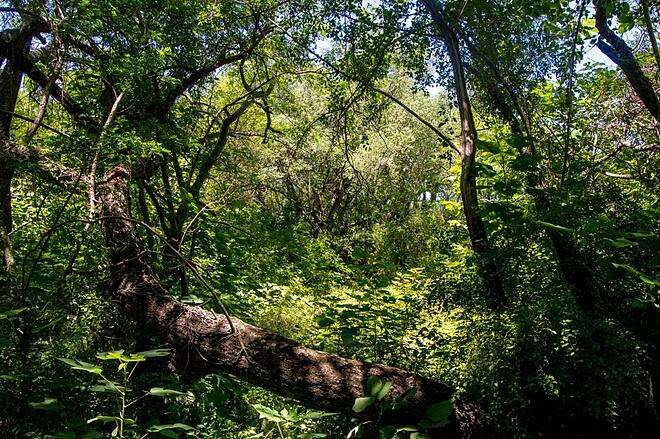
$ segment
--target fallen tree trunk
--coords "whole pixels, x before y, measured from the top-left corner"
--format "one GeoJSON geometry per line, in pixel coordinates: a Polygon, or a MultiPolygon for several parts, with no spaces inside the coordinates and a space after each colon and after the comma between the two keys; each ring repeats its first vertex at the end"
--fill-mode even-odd
{"type": "Polygon", "coordinates": [[[129,172],[120,166],[107,174],[104,181],[98,188],[97,197],[101,213],[100,224],[111,258],[110,286],[113,297],[137,320],[139,325],[154,332],[169,343],[175,353],[173,365],[177,373],[190,377],[198,377],[217,372],[224,372],[282,395],[294,398],[308,406],[331,411],[349,411],[355,399],[366,394],[366,381],[371,375],[393,383],[387,399],[399,396],[414,387],[417,393],[408,398],[408,403],[395,418],[415,421],[433,403],[449,399],[453,390],[446,385],[397,368],[367,363],[303,347],[294,341],[231,317],[231,324],[226,316],[194,306],[188,306],[169,297],[153,272],[139,244],[133,221],[127,216],[129,172]]]}

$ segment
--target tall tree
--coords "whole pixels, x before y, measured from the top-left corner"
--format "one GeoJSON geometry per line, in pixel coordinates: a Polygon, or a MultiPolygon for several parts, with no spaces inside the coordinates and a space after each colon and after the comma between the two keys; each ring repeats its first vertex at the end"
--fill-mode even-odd
{"type": "Polygon", "coordinates": [[[485,227],[479,211],[475,168],[478,136],[468,93],[462,56],[457,34],[447,21],[444,12],[438,2],[434,0],[423,0],[437,30],[446,45],[453,73],[454,89],[457,98],[461,127],[461,173],[460,186],[464,212],[466,220],[472,248],[479,257],[485,284],[492,303],[496,307],[502,307],[506,302],[502,280],[496,261],[496,257],[490,245],[485,227]]]}

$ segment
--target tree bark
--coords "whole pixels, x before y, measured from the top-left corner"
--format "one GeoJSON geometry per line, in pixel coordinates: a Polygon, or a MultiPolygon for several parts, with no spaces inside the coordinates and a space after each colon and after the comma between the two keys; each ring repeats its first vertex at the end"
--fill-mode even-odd
{"type": "Polygon", "coordinates": [[[655,32],[648,4],[648,0],[640,0],[641,5],[645,24],[654,56],[656,63],[656,68],[660,70],[660,49],[659,51],[657,40],[655,36],[655,32]]]}
{"type": "Polygon", "coordinates": [[[476,175],[475,170],[477,134],[469,97],[467,90],[464,68],[458,39],[456,33],[445,20],[442,10],[435,0],[422,0],[447,47],[452,67],[455,91],[457,96],[461,127],[461,168],[460,187],[463,203],[463,208],[473,251],[478,255],[485,286],[490,296],[491,304],[497,309],[506,303],[502,280],[495,260],[495,256],[489,244],[486,230],[478,210],[478,198],[476,186],[476,175]]]}
{"type": "MultiPolygon", "coordinates": [[[[100,225],[111,258],[110,291],[113,298],[144,327],[149,329],[168,342],[174,351],[173,366],[178,373],[193,378],[216,372],[230,373],[246,381],[300,401],[308,406],[333,411],[344,411],[350,408],[355,399],[366,394],[365,384],[368,377],[377,376],[394,384],[388,395],[389,399],[403,394],[411,388],[417,389],[417,393],[409,399],[409,404],[397,415],[414,419],[422,414],[430,404],[450,398],[453,390],[445,384],[427,379],[397,368],[367,363],[303,347],[294,341],[231,317],[231,324],[226,315],[183,304],[168,296],[149,265],[134,228],[135,221],[128,217],[128,188],[129,171],[119,166],[107,174],[97,193],[100,210],[100,225]]],[[[448,431],[455,431],[453,424],[448,431]]]]}
{"type": "Polygon", "coordinates": [[[614,32],[609,26],[607,22],[608,18],[602,3],[600,0],[594,0],[596,26],[599,31],[600,37],[597,42],[598,48],[616,64],[621,68],[629,82],[638,96],[656,121],[660,121],[660,103],[652,85],[650,81],[644,74],[632,51],[625,41],[614,32]]]}
{"type": "MultiPolygon", "coordinates": [[[[22,26],[15,39],[8,44],[9,50],[6,54],[6,63],[0,74],[0,111],[0,138],[4,151],[9,150],[10,133],[13,114],[15,109],[23,74],[15,58],[25,55],[29,48],[32,37],[31,27],[29,22],[22,26]]],[[[13,272],[15,265],[11,245],[11,235],[13,227],[12,221],[11,192],[11,184],[14,174],[14,167],[12,161],[7,154],[2,154],[0,161],[0,237],[3,249],[3,267],[8,272],[13,272]]]]}

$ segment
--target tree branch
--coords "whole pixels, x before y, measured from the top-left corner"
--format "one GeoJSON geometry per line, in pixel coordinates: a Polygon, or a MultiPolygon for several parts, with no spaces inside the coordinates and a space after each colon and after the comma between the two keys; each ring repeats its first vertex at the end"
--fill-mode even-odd
{"type": "Polygon", "coordinates": [[[601,0],[594,0],[596,26],[599,31],[600,36],[596,44],[598,48],[616,64],[620,67],[638,96],[656,121],[660,121],[660,103],[651,83],[644,74],[632,51],[625,41],[614,32],[609,26],[607,22],[608,18],[601,0]]]}

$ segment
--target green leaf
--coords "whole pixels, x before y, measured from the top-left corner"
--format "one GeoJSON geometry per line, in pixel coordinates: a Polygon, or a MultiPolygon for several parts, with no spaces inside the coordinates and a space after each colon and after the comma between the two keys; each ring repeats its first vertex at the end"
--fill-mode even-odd
{"type": "Polygon", "coordinates": [[[158,357],[162,357],[170,355],[170,351],[169,349],[165,349],[159,348],[160,349],[155,349],[147,351],[145,351],[139,352],[133,355],[138,356],[139,356],[147,358],[158,357]]]}
{"type": "Polygon", "coordinates": [[[542,221],[535,221],[541,226],[546,229],[552,230],[563,233],[573,233],[573,229],[558,225],[542,221]]]}
{"type": "Polygon", "coordinates": [[[393,410],[397,410],[407,405],[408,403],[408,398],[415,396],[417,392],[417,388],[413,387],[405,391],[403,394],[396,397],[391,401],[390,408],[393,410]]]}
{"type": "Polygon", "coordinates": [[[413,432],[417,432],[419,428],[417,426],[411,425],[405,425],[401,427],[400,426],[397,430],[397,434],[399,432],[408,432],[412,433],[413,432]]]}
{"type": "Polygon", "coordinates": [[[478,150],[488,152],[492,154],[496,154],[500,152],[502,150],[501,149],[499,144],[495,142],[478,139],[477,142],[477,148],[478,150]]]}
{"type": "Polygon", "coordinates": [[[114,383],[113,384],[105,383],[101,383],[93,386],[88,389],[93,392],[106,393],[116,393],[121,394],[126,391],[124,387],[114,383]]]}
{"type": "Polygon", "coordinates": [[[72,369],[85,371],[91,373],[99,375],[102,373],[102,369],[99,366],[78,360],[63,358],[58,358],[58,359],[71,367],[72,369]]]}
{"type": "Polygon", "coordinates": [[[540,156],[523,154],[516,157],[510,164],[512,169],[525,172],[526,171],[531,171],[535,170],[538,166],[541,160],[540,156]]]}
{"type": "Polygon", "coordinates": [[[648,301],[637,298],[635,298],[630,301],[630,306],[635,309],[642,309],[653,308],[654,306],[654,302],[652,301],[648,301]]]}
{"type": "Polygon", "coordinates": [[[24,308],[19,308],[5,311],[1,313],[0,314],[0,320],[13,318],[27,309],[27,307],[22,307],[24,308]]]}
{"type": "Polygon", "coordinates": [[[150,389],[149,393],[150,395],[162,397],[173,396],[185,395],[185,393],[179,391],[157,387],[155,387],[150,389]]]}
{"type": "Polygon", "coordinates": [[[392,386],[392,383],[388,381],[389,382],[384,382],[382,386],[375,396],[378,400],[382,400],[387,394],[390,390],[392,386]]]}
{"type": "Polygon", "coordinates": [[[521,183],[516,180],[507,179],[503,180],[496,181],[493,185],[493,189],[499,193],[508,197],[515,195],[521,188],[521,183]]]}
{"type": "Polygon", "coordinates": [[[146,356],[141,353],[133,354],[124,354],[124,350],[116,350],[118,351],[102,352],[96,353],[96,357],[102,360],[117,360],[124,363],[145,361],[146,356]]]}
{"type": "Polygon", "coordinates": [[[384,426],[379,429],[379,439],[393,439],[397,433],[396,427],[389,425],[386,426],[384,426]]]}
{"type": "Polygon", "coordinates": [[[645,274],[626,264],[622,264],[612,263],[613,266],[617,268],[623,269],[631,273],[636,275],[645,283],[656,286],[660,286],[660,281],[657,280],[645,274]]]}
{"type": "Polygon", "coordinates": [[[625,234],[630,237],[635,238],[648,238],[656,236],[652,233],[636,232],[626,232],[625,234]]]}
{"type": "Polygon", "coordinates": [[[365,425],[370,422],[369,421],[367,422],[361,423],[357,425],[352,429],[349,431],[346,437],[347,439],[358,438],[356,437],[361,437],[364,430],[364,425],[365,425]]]}
{"type": "Polygon", "coordinates": [[[481,177],[491,177],[496,175],[497,173],[494,168],[490,165],[486,163],[478,162],[477,161],[474,165],[475,170],[477,175],[481,177]]]}
{"type": "Polygon", "coordinates": [[[182,423],[174,423],[176,424],[171,424],[155,425],[148,428],[147,432],[156,432],[160,433],[166,430],[172,430],[191,431],[195,429],[193,427],[182,423]]]}
{"type": "Polygon", "coordinates": [[[411,387],[400,396],[396,398],[402,400],[406,400],[409,398],[414,397],[417,393],[417,388],[415,387],[411,387]]]}
{"type": "Polygon", "coordinates": [[[530,144],[530,143],[529,139],[525,136],[523,135],[511,134],[509,138],[507,143],[519,151],[521,151],[530,144]]]}
{"type": "Polygon", "coordinates": [[[97,353],[96,356],[98,359],[105,360],[120,360],[124,351],[122,350],[117,350],[119,351],[101,352],[97,353]]]}
{"type": "Polygon", "coordinates": [[[382,386],[383,384],[382,380],[379,377],[375,376],[370,376],[367,380],[366,385],[367,389],[367,393],[371,395],[371,396],[375,396],[378,392],[382,386]]]}
{"type": "Polygon", "coordinates": [[[426,417],[433,422],[440,425],[446,425],[449,421],[449,417],[452,411],[453,406],[451,400],[447,400],[431,405],[426,411],[426,417]]]}
{"type": "Polygon", "coordinates": [[[100,422],[104,423],[115,422],[121,421],[121,418],[113,416],[108,416],[100,415],[93,418],[87,420],[87,424],[89,424],[95,422],[100,422]]]}
{"type": "MultiPolygon", "coordinates": [[[[117,422],[121,421],[121,418],[114,416],[110,416],[100,415],[93,418],[87,420],[87,424],[89,424],[95,422],[109,423],[110,422],[117,422]]],[[[135,420],[128,418],[124,418],[123,420],[125,425],[131,425],[135,424],[135,420]]]]}
{"type": "Polygon", "coordinates": [[[365,410],[375,402],[377,400],[373,397],[361,397],[356,399],[354,404],[352,410],[357,413],[363,412],[365,410]]]}
{"type": "Polygon", "coordinates": [[[303,416],[303,418],[308,419],[317,419],[325,417],[337,415],[339,413],[330,412],[310,411],[303,416]]]}
{"type": "Polygon", "coordinates": [[[138,362],[145,361],[146,357],[145,356],[140,354],[141,353],[135,353],[137,354],[133,354],[123,355],[120,360],[127,363],[132,362],[138,362]]]}
{"type": "Polygon", "coordinates": [[[280,409],[280,414],[284,420],[291,422],[296,422],[300,419],[299,418],[295,412],[291,413],[285,408],[284,407],[281,411],[280,409]]]}
{"type": "Polygon", "coordinates": [[[253,404],[252,406],[258,413],[260,419],[265,419],[277,423],[286,421],[279,412],[274,409],[264,406],[260,404],[253,404]]]}
{"type": "Polygon", "coordinates": [[[638,244],[636,243],[628,240],[628,239],[621,237],[614,239],[606,238],[602,239],[610,245],[617,248],[623,248],[630,247],[638,244]]]}
{"type": "Polygon", "coordinates": [[[35,409],[46,410],[51,411],[59,409],[60,405],[57,399],[53,398],[46,397],[43,401],[39,402],[29,402],[30,407],[35,409]]]}
{"type": "Polygon", "coordinates": [[[117,360],[123,363],[138,362],[144,361],[148,358],[153,357],[160,357],[169,355],[170,351],[167,349],[154,349],[156,350],[145,351],[132,354],[124,354],[123,350],[112,351],[108,352],[100,352],[96,354],[97,358],[104,360],[117,360]]]}

